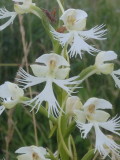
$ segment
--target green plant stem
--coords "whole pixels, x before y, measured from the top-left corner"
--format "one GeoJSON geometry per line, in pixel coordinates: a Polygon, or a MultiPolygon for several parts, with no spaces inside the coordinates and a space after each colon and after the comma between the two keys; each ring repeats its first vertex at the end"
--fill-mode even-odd
{"type": "Polygon", "coordinates": [[[75,160],[77,160],[77,153],[74,141],[72,136],[70,136],[70,139],[72,144],[74,156],[73,155],[74,159],[75,160]]]}
{"type": "Polygon", "coordinates": [[[57,2],[60,8],[62,13],[64,13],[64,9],[62,4],[60,0],[57,0],[57,2]]]}
{"type": "Polygon", "coordinates": [[[0,67],[16,67],[20,66],[20,64],[16,64],[12,63],[14,64],[10,63],[0,63],[0,67]]]}
{"type": "Polygon", "coordinates": [[[98,155],[99,157],[99,152],[97,152],[94,157],[93,160],[97,160],[98,155]]]}
{"type": "Polygon", "coordinates": [[[86,68],[79,74],[80,78],[81,81],[82,79],[82,82],[88,78],[89,77],[96,73],[97,70],[95,65],[92,65],[86,68]]]}
{"type": "Polygon", "coordinates": [[[93,75],[97,72],[96,66],[95,65],[91,65],[93,66],[90,66],[84,69],[79,75],[80,78],[79,78],[81,82],[79,84],[75,85],[73,89],[71,90],[74,91],[76,87],[77,87],[84,81],[88,78],[93,75]]]}
{"type": "Polygon", "coordinates": [[[94,149],[92,149],[88,151],[81,160],[93,160],[94,154],[94,149]]]}
{"type": "Polygon", "coordinates": [[[64,139],[62,135],[61,126],[61,116],[62,118],[61,114],[58,119],[58,131],[60,138],[61,142],[60,146],[62,143],[62,145],[64,149],[68,155],[68,156],[72,158],[72,156],[66,145],[64,141],[64,139]]]}
{"type": "MultiPolygon", "coordinates": [[[[91,65],[93,66],[90,66],[83,70],[79,75],[80,77],[81,83],[89,77],[96,73],[96,69],[95,65],[91,65]]],[[[76,122],[74,121],[72,122],[71,123],[68,127],[66,133],[65,131],[64,137],[65,137],[69,136],[74,129],[76,125],[76,122]]],[[[76,87],[79,85],[74,86],[76,87]]]]}
{"type": "Polygon", "coordinates": [[[51,115],[48,117],[48,113],[46,109],[45,108],[41,106],[39,110],[40,113],[50,120],[55,124],[57,125],[57,119],[51,115]]]}
{"type": "Polygon", "coordinates": [[[19,130],[16,126],[15,124],[14,127],[20,139],[24,146],[26,146],[27,145],[22,136],[19,130]]]}
{"type": "Polygon", "coordinates": [[[75,121],[71,122],[72,123],[68,126],[67,130],[64,135],[64,138],[68,137],[75,128],[76,124],[76,122],[75,121]]]}
{"type": "Polygon", "coordinates": [[[49,21],[47,17],[43,11],[41,11],[43,10],[39,8],[39,7],[31,5],[30,9],[31,7],[31,13],[32,13],[38,17],[39,17],[41,21],[46,32],[50,38],[53,44],[54,47],[54,41],[55,41],[51,32],[51,27],[53,26],[51,26],[49,21]]]}

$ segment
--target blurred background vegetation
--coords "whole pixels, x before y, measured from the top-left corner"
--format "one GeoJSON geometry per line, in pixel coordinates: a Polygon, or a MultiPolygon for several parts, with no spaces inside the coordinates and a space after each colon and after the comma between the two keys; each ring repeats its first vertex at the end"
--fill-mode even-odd
{"type": "MultiPolygon", "coordinates": [[[[34,63],[35,59],[41,55],[41,54],[48,53],[52,50],[52,46],[48,36],[46,34],[39,19],[33,15],[29,14],[24,15],[23,19],[17,17],[12,25],[8,27],[4,30],[0,32],[0,84],[4,83],[4,81],[9,81],[13,82],[19,67],[23,61],[24,53],[23,45],[21,36],[24,36],[20,29],[20,22],[25,30],[25,34],[26,42],[31,45],[29,49],[28,58],[29,64],[34,63]]],[[[102,50],[114,50],[118,55],[118,60],[115,61],[115,67],[116,69],[120,68],[120,4],[120,0],[65,0],[65,9],[72,8],[76,8],[85,10],[88,14],[87,25],[87,30],[97,25],[106,24],[106,28],[108,29],[107,40],[105,41],[91,41],[98,48],[102,50]]],[[[8,160],[15,160],[15,150],[23,146],[27,146],[35,144],[32,114],[29,112],[30,108],[18,105],[14,110],[6,111],[0,117],[0,159],[6,156],[8,160]]],[[[111,114],[114,116],[116,114],[120,114],[120,91],[116,88],[111,76],[100,75],[95,75],[90,77],[87,81],[83,83],[83,87],[78,93],[83,103],[89,98],[94,96],[95,97],[103,98],[108,100],[112,103],[114,108],[111,114]]],[[[38,135],[39,141],[39,145],[50,148],[54,152],[56,149],[56,138],[54,135],[51,140],[48,138],[49,132],[49,124],[45,117],[38,113],[36,116],[38,135]]],[[[79,57],[71,60],[71,75],[76,75],[86,67],[94,63],[95,57],[90,55],[86,53],[81,61],[79,57]]],[[[78,152],[79,160],[85,154],[90,147],[91,142],[87,140],[81,140],[79,132],[77,128],[73,134],[75,139],[78,152]]],[[[56,0],[36,0],[35,3],[42,8],[50,11],[55,10],[58,12],[58,7],[56,0]]],[[[0,0],[0,8],[5,6],[8,10],[13,11],[13,2],[10,0],[0,0]]],[[[33,92],[39,92],[39,88],[33,87],[33,92]]],[[[56,12],[56,19],[58,22],[58,14],[56,12]]],[[[91,137],[91,141],[95,138],[91,137]]],[[[51,25],[56,25],[55,22],[51,25]]],[[[1,25],[3,21],[0,21],[1,25]]],[[[25,93],[28,95],[30,93],[25,93]]]]}

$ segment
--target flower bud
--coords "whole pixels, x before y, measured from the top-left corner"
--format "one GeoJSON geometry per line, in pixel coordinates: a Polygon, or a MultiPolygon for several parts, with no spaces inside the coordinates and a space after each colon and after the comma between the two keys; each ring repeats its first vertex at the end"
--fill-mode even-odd
{"type": "Polygon", "coordinates": [[[35,5],[35,3],[32,3],[32,0],[24,0],[23,4],[19,5],[21,4],[15,4],[14,7],[15,12],[19,14],[29,13],[31,11],[30,7],[32,6],[30,5],[35,5]]]}
{"type": "Polygon", "coordinates": [[[70,98],[69,96],[66,102],[66,113],[70,115],[74,115],[74,110],[81,109],[82,109],[82,104],[79,98],[80,97],[75,96],[71,96],[70,98]]]}
{"type": "Polygon", "coordinates": [[[111,51],[106,51],[108,52],[103,51],[99,53],[98,53],[97,57],[96,55],[95,65],[97,69],[97,72],[95,73],[99,74],[103,73],[104,74],[111,74],[113,72],[114,68],[114,64],[113,63],[109,63],[106,61],[111,61],[117,58],[117,56],[115,52],[111,51]]]}
{"type": "Polygon", "coordinates": [[[0,114],[6,109],[4,108],[10,109],[14,107],[17,103],[21,102],[21,98],[24,96],[24,92],[23,89],[19,88],[16,84],[10,82],[6,82],[0,86],[0,97],[2,100],[2,106],[0,106],[0,114]]]}

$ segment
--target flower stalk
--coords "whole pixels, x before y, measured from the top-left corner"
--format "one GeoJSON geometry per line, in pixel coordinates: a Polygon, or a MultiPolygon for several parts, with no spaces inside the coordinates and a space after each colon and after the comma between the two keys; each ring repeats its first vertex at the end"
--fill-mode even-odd
{"type": "Polygon", "coordinates": [[[57,2],[60,8],[62,13],[64,13],[64,9],[62,4],[60,0],[57,0],[57,2]]]}

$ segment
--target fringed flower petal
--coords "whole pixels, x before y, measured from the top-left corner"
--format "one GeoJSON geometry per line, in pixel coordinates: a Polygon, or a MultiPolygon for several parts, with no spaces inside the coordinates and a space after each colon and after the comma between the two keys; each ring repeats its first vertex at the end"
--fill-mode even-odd
{"type": "Polygon", "coordinates": [[[1,31],[11,24],[12,24],[14,20],[17,15],[17,13],[15,12],[10,12],[5,8],[1,8],[0,11],[0,19],[9,18],[10,16],[10,19],[4,24],[0,26],[0,31],[1,31]]]}
{"type": "Polygon", "coordinates": [[[80,83],[80,81],[76,79],[80,78],[78,77],[80,76],[75,76],[73,77],[68,79],[62,80],[55,79],[52,81],[64,90],[69,94],[73,93],[73,89],[74,90],[76,89],[80,87],[76,87],[72,85],[79,85],[80,83]]]}
{"type": "Polygon", "coordinates": [[[68,44],[72,42],[73,37],[73,33],[72,32],[66,33],[60,33],[56,31],[55,31],[52,27],[51,32],[56,40],[60,42],[61,46],[63,47],[68,44]]]}
{"type": "Polygon", "coordinates": [[[103,29],[105,25],[101,24],[103,25],[97,26],[96,26],[93,28],[87,31],[80,31],[78,32],[80,36],[81,36],[85,39],[91,39],[89,38],[100,40],[104,40],[107,38],[102,37],[106,35],[107,29],[103,29]]]}
{"type": "Polygon", "coordinates": [[[72,57],[79,55],[80,57],[81,59],[82,57],[83,51],[87,51],[89,54],[93,55],[92,51],[93,52],[99,52],[99,50],[95,48],[92,46],[91,46],[85,42],[83,38],[79,36],[78,32],[74,31],[73,34],[73,39],[71,45],[70,43],[71,46],[69,50],[68,51],[68,52],[71,58],[72,57]]]}
{"type": "Polygon", "coordinates": [[[81,135],[82,138],[86,138],[88,134],[93,126],[93,124],[91,123],[84,124],[86,123],[81,123],[80,121],[76,120],[77,125],[76,126],[80,129],[81,135]]]}
{"type": "Polygon", "coordinates": [[[35,108],[37,108],[37,112],[36,110],[37,113],[38,111],[41,106],[42,102],[46,101],[47,103],[48,101],[48,107],[49,105],[48,110],[48,116],[51,114],[55,115],[57,117],[59,113],[60,107],[57,101],[53,92],[52,83],[51,79],[50,81],[49,79],[46,83],[44,90],[38,95],[34,98],[31,100],[26,102],[27,105],[31,105],[32,106],[32,110],[35,108]]]}
{"type": "Polygon", "coordinates": [[[101,127],[107,130],[120,136],[120,133],[117,131],[120,131],[120,117],[115,116],[115,117],[111,119],[106,122],[100,122],[98,123],[100,127],[101,127]]]}
{"type": "Polygon", "coordinates": [[[120,147],[120,145],[116,144],[113,140],[104,135],[100,129],[97,123],[94,125],[96,136],[96,137],[95,151],[98,150],[98,152],[102,155],[100,156],[105,156],[109,153],[108,152],[106,149],[107,146],[111,151],[117,155],[119,155],[120,147]]]}
{"type": "Polygon", "coordinates": [[[0,106],[0,116],[2,114],[5,109],[5,107],[4,106],[0,106]]]}
{"type": "Polygon", "coordinates": [[[120,69],[117,70],[112,72],[111,75],[115,82],[116,87],[120,88],[120,69]]]}
{"type": "Polygon", "coordinates": [[[20,78],[16,78],[16,79],[20,84],[20,86],[24,88],[24,89],[38,84],[46,81],[46,78],[36,77],[31,75],[27,73],[24,69],[20,68],[20,69],[17,74],[19,77],[20,75],[20,78]]]}

